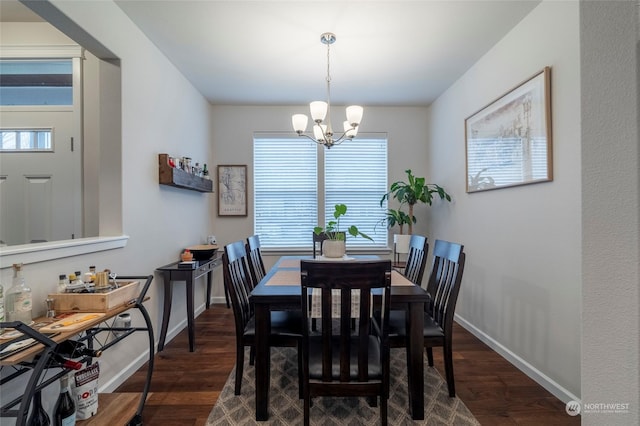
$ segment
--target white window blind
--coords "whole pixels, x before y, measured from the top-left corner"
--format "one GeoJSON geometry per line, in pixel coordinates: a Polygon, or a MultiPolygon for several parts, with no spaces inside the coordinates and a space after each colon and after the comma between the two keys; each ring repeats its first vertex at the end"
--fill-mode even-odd
{"type": "Polygon", "coordinates": [[[256,134],[254,138],[254,232],[260,236],[262,247],[279,249],[294,248],[310,248],[312,243],[311,234],[314,227],[332,219],[335,204],[342,203],[348,206],[347,216],[341,219],[341,231],[353,224],[376,241],[372,242],[361,237],[348,239],[347,247],[378,248],[387,246],[387,231],[383,226],[374,227],[383,218],[386,206],[380,207],[379,201],[387,189],[387,144],[386,135],[378,137],[360,137],[329,149],[297,137],[275,137],[256,134]],[[320,185],[318,171],[322,166],[325,174],[324,194],[319,192],[320,185]],[[324,198],[325,211],[320,214],[318,207],[324,198]],[[324,155],[318,156],[318,150],[324,150],[324,155]]]}
{"type": "Polygon", "coordinates": [[[360,231],[373,238],[374,243],[361,237],[347,237],[347,247],[378,248],[387,247],[387,232],[384,226],[376,226],[385,215],[385,208],[380,206],[380,199],[387,190],[387,138],[371,139],[358,138],[325,151],[325,220],[331,220],[335,204],[346,204],[348,209],[346,215],[340,219],[340,229],[346,231],[350,225],[356,225],[360,231]]]}
{"type": "Polygon", "coordinates": [[[254,143],[254,232],[260,236],[261,246],[265,248],[294,248],[311,247],[311,231],[317,224],[318,211],[317,206],[318,193],[317,178],[317,146],[314,142],[290,138],[256,137],[254,143]]]}

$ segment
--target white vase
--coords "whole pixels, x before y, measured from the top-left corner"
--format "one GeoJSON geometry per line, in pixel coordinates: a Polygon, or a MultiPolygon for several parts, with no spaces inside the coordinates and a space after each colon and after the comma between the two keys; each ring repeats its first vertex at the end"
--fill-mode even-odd
{"type": "Polygon", "coordinates": [[[394,250],[396,254],[408,254],[409,250],[411,235],[401,234],[394,234],[394,250]]]}
{"type": "Polygon", "coordinates": [[[346,249],[345,245],[345,241],[339,240],[325,240],[323,243],[323,256],[329,258],[341,258],[345,255],[346,249]]]}

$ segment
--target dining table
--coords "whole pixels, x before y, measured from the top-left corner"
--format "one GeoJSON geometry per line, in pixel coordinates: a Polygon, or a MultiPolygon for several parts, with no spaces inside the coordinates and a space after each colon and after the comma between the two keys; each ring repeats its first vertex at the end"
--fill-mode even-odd
{"type": "MultiPolygon", "coordinates": [[[[314,259],[310,256],[282,256],[250,293],[250,302],[254,305],[255,323],[255,383],[256,421],[266,421],[270,417],[268,412],[270,380],[270,350],[269,339],[271,323],[270,311],[295,310],[301,308],[300,259],[314,259]]],[[[424,377],[423,342],[424,304],[429,301],[429,296],[424,289],[408,280],[396,270],[392,271],[391,302],[392,309],[400,309],[408,311],[408,359],[409,407],[413,420],[424,420],[424,377]]],[[[352,261],[378,259],[378,256],[364,255],[346,258],[336,261],[352,261]]],[[[321,257],[315,260],[329,260],[321,257]]]]}

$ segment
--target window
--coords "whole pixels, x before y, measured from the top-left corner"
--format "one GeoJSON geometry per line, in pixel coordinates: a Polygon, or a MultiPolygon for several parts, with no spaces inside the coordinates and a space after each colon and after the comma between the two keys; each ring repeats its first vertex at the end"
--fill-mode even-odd
{"type": "Polygon", "coordinates": [[[0,105],[6,106],[11,105],[73,105],[73,67],[71,59],[60,59],[56,60],[0,60],[0,105]]]}
{"type": "Polygon", "coordinates": [[[289,136],[278,137],[256,134],[254,140],[254,232],[259,235],[263,248],[292,249],[310,248],[312,229],[319,224],[326,224],[328,214],[331,219],[335,204],[344,202],[348,207],[347,216],[341,220],[340,228],[345,231],[351,223],[357,225],[360,231],[372,237],[374,242],[359,237],[347,239],[348,247],[387,248],[387,232],[385,227],[376,225],[384,215],[387,205],[379,206],[380,199],[387,190],[387,142],[386,135],[371,137],[361,136],[329,150],[311,141],[289,136]],[[318,170],[323,170],[323,177],[318,170]]]}
{"type": "Polygon", "coordinates": [[[0,151],[52,151],[51,137],[52,129],[0,129],[0,151]]]}

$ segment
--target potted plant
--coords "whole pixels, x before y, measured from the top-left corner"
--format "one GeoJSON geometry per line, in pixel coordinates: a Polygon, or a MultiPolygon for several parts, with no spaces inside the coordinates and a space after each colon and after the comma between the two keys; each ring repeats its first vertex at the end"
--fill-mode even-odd
{"type": "MultiPolygon", "coordinates": [[[[408,234],[412,235],[412,225],[417,222],[414,213],[414,205],[420,202],[431,205],[435,194],[444,200],[451,201],[450,195],[440,186],[436,184],[427,184],[424,177],[415,177],[410,169],[406,169],[407,181],[397,181],[391,184],[389,192],[383,195],[380,201],[381,207],[385,200],[395,199],[399,202],[401,207],[406,204],[409,210],[407,215],[409,220],[407,220],[399,214],[396,218],[395,213],[387,212],[387,222],[389,228],[396,224],[401,225],[408,224],[408,234]],[[389,224],[390,213],[393,217],[393,224],[389,224]],[[402,217],[402,222],[397,220],[402,217]]],[[[404,228],[400,226],[401,234],[404,228]]]]}
{"type": "Polygon", "coordinates": [[[357,226],[351,225],[346,232],[340,230],[340,218],[346,214],[347,210],[347,206],[344,204],[336,204],[333,215],[335,220],[328,221],[326,227],[316,226],[313,231],[317,235],[324,233],[328,239],[323,242],[323,255],[326,257],[340,257],[344,256],[346,249],[345,244],[347,236],[356,237],[360,236],[366,239],[373,241],[372,238],[358,230],[357,226]]]}

